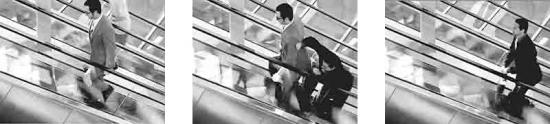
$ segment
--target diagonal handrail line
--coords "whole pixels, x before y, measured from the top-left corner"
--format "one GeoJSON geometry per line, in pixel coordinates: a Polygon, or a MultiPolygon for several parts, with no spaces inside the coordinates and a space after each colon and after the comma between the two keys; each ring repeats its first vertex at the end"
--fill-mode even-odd
{"type": "MultiPolygon", "coordinates": [[[[228,90],[232,92],[234,92],[243,96],[249,99],[253,100],[258,103],[265,105],[263,106],[268,106],[272,108],[276,108],[282,110],[284,110],[278,107],[265,102],[252,97],[248,95],[241,92],[239,92],[224,86],[216,82],[210,80],[199,75],[193,73],[192,75],[197,78],[203,80],[207,82],[228,90]]],[[[311,122],[309,119],[294,115],[294,114],[287,113],[285,110],[284,112],[297,118],[303,119],[303,120],[311,122]]],[[[284,117],[282,118],[287,119],[291,121],[295,121],[284,117]]],[[[281,116],[282,115],[276,114],[277,115],[281,116]]],[[[259,107],[261,106],[257,106],[255,107],[259,107]]]]}
{"type": "Polygon", "coordinates": [[[268,69],[255,63],[249,61],[241,57],[234,54],[232,54],[226,51],[221,49],[209,44],[204,42],[201,40],[197,39],[193,37],[193,39],[202,44],[211,48],[215,49],[233,57],[243,61],[247,63],[249,63],[257,67],[262,69],[263,70],[268,71],[268,69]]]}
{"type": "MultiPolygon", "coordinates": [[[[214,5],[218,6],[225,9],[237,14],[241,16],[258,24],[259,24],[263,27],[265,27],[279,34],[281,33],[281,31],[277,29],[273,26],[269,24],[264,24],[267,22],[261,22],[256,19],[255,19],[249,15],[236,9],[229,7],[226,5],[213,0],[208,0],[209,2],[214,3],[214,5]]],[[[346,61],[342,61],[343,63],[348,65],[354,68],[358,68],[353,64],[351,63],[346,61]]],[[[324,36],[335,41],[339,43],[340,43],[338,40],[334,39],[330,37],[324,36]]],[[[356,53],[356,50],[355,49],[351,49],[354,50],[356,53]]],[[[318,33],[322,35],[324,35],[320,33],[320,32],[318,33]]],[[[341,43],[343,45],[346,45],[342,43],[341,43]]],[[[315,31],[317,30],[312,30],[315,31]]]]}
{"type": "Polygon", "coordinates": [[[508,12],[509,13],[513,14],[519,17],[527,19],[528,21],[537,26],[549,32],[550,32],[550,28],[546,27],[547,26],[543,26],[529,19],[524,17],[524,16],[519,15],[521,14],[517,14],[517,13],[510,10],[502,5],[497,4],[499,3],[494,3],[494,1],[489,0],[485,0],[492,4],[508,12]]]}
{"type": "MultiPolygon", "coordinates": [[[[87,33],[89,32],[86,29],[85,31],[82,25],[76,24],[73,22],[68,22],[68,21],[63,19],[57,15],[50,12],[34,5],[26,2],[24,1],[19,1],[19,0],[17,1],[32,8],[46,14],[59,20],[74,27],[78,27],[76,28],[79,29],[87,33]]],[[[145,58],[145,59],[155,63],[156,61],[151,60],[152,58],[147,57],[139,52],[136,51],[128,48],[126,48],[126,46],[121,45],[117,43],[115,43],[116,45],[125,50],[141,57],[141,58],[145,58]]],[[[162,86],[164,86],[162,83],[154,81],[150,79],[144,77],[144,78],[162,86]]],[[[89,53],[88,54],[90,53],[81,49],[77,49],[85,53],[89,53]]],[[[160,66],[164,67],[164,63],[162,61],[162,64],[160,66]]],[[[161,63],[157,63],[155,64],[159,64],[161,63]]],[[[71,46],[70,44],[69,46],[71,46]]]]}
{"type": "MultiPolygon", "coordinates": [[[[84,69],[81,69],[77,67],[72,64],[70,64],[65,61],[60,60],[53,57],[44,53],[29,47],[22,44],[14,41],[10,39],[0,36],[0,38],[4,39],[9,42],[18,46],[21,47],[25,48],[25,49],[33,52],[45,57],[46,58],[53,60],[62,64],[68,66],[77,70],[80,71],[84,72],[84,69]]],[[[136,93],[134,94],[139,94],[139,95],[152,100],[163,105],[165,104],[151,97],[130,89],[117,83],[115,83],[109,80],[105,80],[115,85],[124,89],[136,93]]],[[[0,25],[0,27],[1,27],[8,30],[13,32],[11,29],[7,28],[3,25],[0,25]]],[[[59,48],[51,47],[50,48],[58,51],[59,48]]],[[[14,33],[21,35],[19,36],[28,37],[26,36],[22,35],[17,32],[14,32],[14,33]]],[[[43,44],[48,44],[46,43],[42,43],[41,41],[41,45],[48,46],[43,44]]],[[[32,39],[30,40],[35,40],[33,39],[32,39]]],[[[28,39],[30,39],[29,37],[28,39]]]]}
{"type": "MultiPolygon", "coordinates": [[[[413,37],[398,31],[392,27],[390,27],[386,26],[386,29],[401,35],[410,39],[425,46],[438,51],[439,52],[443,53],[457,59],[488,72],[505,79],[513,82],[517,85],[519,85],[527,87],[532,90],[537,92],[547,97],[550,97],[550,94],[546,92],[534,87],[521,82],[509,76],[493,70],[487,67],[478,64],[457,56],[457,55],[452,54],[440,48],[438,48],[423,42],[413,37]]],[[[469,74],[473,75],[493,84],[498,84],[496,83],[491,81],[484,78],[485,77],[480,77],[470,72],[466,71],[461,68],[446,63],[450,66],[469,74]]],[[[441,60],[432,57],[420,52],[413,50],[411,50],[420,53],[421,54],[438,61],[441,62],[441,60]]],[[[526,96],[534,100],[544,104],[546,106],[550,107],[550,105],[546,104],[528,96],[526,96]]],[[[390,41],[395,42],[395,41],[390,40],[390,41]]],[[[404,45],[398,44],[402,46],[404,45]]]]}
{"type": "MultiPolygon", "coordinates": [[[[440,20],[459,28],[471,34],[473,34],[482,39],[491,43],[497,44],[496,43],[483,35],[479,34],[469,30],[461,25],[456,24],[449,21],[433,13],[428,10],[421,8],[418,7],[407,1],[399,1],[406,5],[417,10],[425,13],[440,20]]],[[[516,82],[515,80],[515,79],[509,76],[493,70],[487,67],[483,67],[480,65],[475,64],[481,68],[497,75],[503,75],[500,77],[503,77],[508,80],[510,80],[516,82]]],[[[517,82],[523,86],[524,84],[527,88],[528,86],[530,89],[534,88],[534,87],[526,85],[526,84],[519,82],[517,82]]],[[[496,46],[498,46],[505,49],[509,49],[508,48],[498,45],[496,46]]],[[[550,94],[544,92],[546,96],[550,97],[550,94]]],[[[540,64],[546,67],[548,67],[543,64],[540,64]]],[[[539,90],[535,88],[537,92],[539,90]]]]}
{"type": "MultiPolygon", "coordinates": [[[[469,29],[466,26],[454,23],[454,22],[440,15],[435,14],[432,12],[423,8],[414,5],[414,4],[407,1],[399,1],[401,2],[409,7],[417,10],[430,15],[431,16],[446,23],[458,28],[475,36],[482,39],[482,40],[487,41],[492,44],[500,48],[507,50],[509,50],[509,48],[501,45],[493,40],[492,39],[494,38],[491,38],[478,32],[473,31],[469,29]]],[[[539,63],[538,64],[543,66],[547,68],[550,68],[548,65],[539,63]]]]}
{"type": "MultiPolygon", "coordinates": [[[[290,65],[282,62],[273,58],[254,52],[250,49],[236,44],[232,42],[229,42],[228,40],[216,35],[209,32],[194,25],[193,28],[194,29],[201,32],[209,35],[215,38],[225,42],[233,46],[238,48],[255,55],[259,57],[269,61],[270,62],[278,65],[288,69],[299,74],[303,76],[308,76],[312,75],[308,73],[290,65]]],[[[348,92],[343,92],[356,98],[357,98],[357,95],[355,94],[351,94],[348,92]]],[[[345,91],[346,90],[338,89],[341,91],[345,91]]]]}
{"type": "MultiPolygon", "coordinates": [[[[25,1],[19,0],[15,0],[33,9],[37,10],[42,13],[47,14],[47,15],[56,19],[60,21],[70,25],[70,26],[75,27],[86,33],[89,33],[89,31],[85,29],[85,27],[77,23],[68,21],[49,11],[32,4],[25,1]]],[[[145,59],[163,67],[164,67],[164,62],[162,62],[159,60],[158,60],[148,57],[142,53],[130,49],[125,46],[118,43],[115,43],[118,47],[130,52],[145,59]]],[[[113,25],[117,28],[121,28],[115,25],[113,25]]],[[[129,34],[132,35],[134,34],[129,34]]],[[[123,30],[122,28],[121,30],[123,30]]],[[[139,37],[138,38],[139,40],[139,37]]]]}
{"type": "MultiPolygon", "coordinates": [[[[154,47],[163,51],[165,51],[165,48],[153,43],[150,42],[152,41],[146,40],[146,39],[135,34],[115,24],[112,24],[114,28],[115,28],[125,33],[130,35],[135,38],[140,40],[154,47]]],[[[56,0],[63,4],[76,10],[84,13],[84,10],[81,9],[71,4],[61,0],[56,0]]],[[[83,26],[75,26],[79,24],[76,24],[71,26],[76,27],[81,30],[87,33],[88,33],[88,30],[83,26]]],[[[32,9],[33,8],[38,9],[43,9],[34,5],[30,5],[32,9]]],[[[43,13],[49,13],[49,11],[40,11],[43,13]]],[[[24,2],[24,1],[17,0],[17,1],[24,2]]],[[[47,15],[54,16],[50,14],[49,14],[47,15]]],[[[26,2],[24,3],[29,4],[31,3],[26,3],[26,2]]],[[[60,20],[64,20],[62,19],[57,19],[60,20]]]]}
{"type": "MultiPolygon", "coordinates": [[[[448,99],[461,104],[469,107],[478,109],[478,108],[474,106],[469,104],[462,101],[461,101],[451,98],[448,97],[435,91],[433,91],[421,86],[418,86],[418,85],[411,82],[398,77],[393,75],[386,72],[385,74],[387,78],[388,77],[389,77],[397,80],[403,82],[410,84],[414,86],[422,89],[437,95],[448,99]]],[[[502,118],[508,121],[513,122],[513,121],[507,118],[502,118]]],[[[467,110],[462,110],[465,111],[467,110]]],[[[476,115],[478,114],[473,114],[476,115]]],[[[480,116],[482,115],[477,115],[480,116]]],[[[442,102],[441,100],[440,102],[442,102]]],[[[481,110],[483,110],[482,108],[481,110]]],[[[488,120],[490,120],[489,118],[488,120]]]]}
{"type": "MultiPolygon", "coordinates": [[[[306,24],[305,26],[304,24],[304,27],[309,29],[325,37],[327,37],[327,38],[332,40],[332,41],[342,45],[356,52],[357,52],[356,48],[354,48],[346,44],[339,41],[339,40],[332,37],[325,33],[321,32],[316,29],[313,28],[306,24]]],[[[258,2],[259,1],[252,0],[248,0],[250,1],[274,13],[275,13],[275,10],[265,5],[258,2]]],[[[212,0],[207,0],[216,4],[220,4],[219,2],[212,0]]],[[[219,6],[223,6],[225,5],[221,5],[219,6]]],[[[237,11],[239,11],[238,9],[237,11]]],[[[279,32],[280,34],[280,31],[279,32]]]]}
{"type": "MultiPolygon", "coordinates": [[[[442,0],[443,2],[444,3],[452,7],[469,15],[478,19],[479,20],[491,25],[500,29],[509,34],[513,34],[512,32],[507,29],[505,29],[498,25],[494,24],[494,23],[480,17],[470,12],[456,6],[452,5],[446,1],[442,0]]],[[[534,44],[538,47],[548,52],[550,52],[550,49],[547,48],[539,45],[538,44],[534,44]]],[[[531,23],[532,21],[528,19],[531,23]]],[[[550,29],[546,30],[549,31],[550,31],[550,29]]],[[[536,24],[535,22],[534,24],[536,24]]],[[[544,28],[546,28],[545,26],[544,28]]]]}
{"type": "Polygon", "coordinates": [[[109,69],[102,65],[100,65],[86,60],[88,59],[71,54],[66,51],[64,51],[60,48],[49,43],[45,43],[40,41],[33,37],[23,33],[10,28],[4,25],[0,25],[0,27],[1,27],[12,32],[31,40],[37,43],[45,46],[48,47],[53,50],[57,51],[80,61],[87,64],[103,69],[108,72],[113,74],[126,80],[133,82],[133,83],[146,88],[154,92],[164,95],[164,93],[158,89],[154,88],[136,80],[126,76],[120,73],[109,69]]]}
{"type": "MultiPolygon", "coordinates": [[[[143,21],[147,22],[148,23],[155,26],[156,27],[164,31],[165,31],[165,28],[164,27],[157,24],[138,15],[131,11],[128,11],[130,15],[132,15],[138,18],[143,21]]],[[[110,1],[106,0],[102,0],[105,1],[103,2],[110,3],[110,1]]],[[[62,1],[60,0],[59,0],[57,1],[62,1]]],[[[65,2],[64,0],[63,2],[65,2]]]]}
{"type": "MultiPolygon", "coordinates": [[[[341,23],[354,30],[357,31],[357,28],[356,27],[349,24],[345,22],[340,19],[337,18],[330,14],[329,14],[326,12],[322,10],[321,10],[318,8],[309,4],[310,3],[307,3],[301,0],[295,0],[303,4],[304,5],[308,6],[308,7],[313,9],[316,10],[316,11],[321,13],[330,18],[339,22],[340,23],[341,23]]],[[[255,0],[251,0],[253,1],[255,0]]]]}

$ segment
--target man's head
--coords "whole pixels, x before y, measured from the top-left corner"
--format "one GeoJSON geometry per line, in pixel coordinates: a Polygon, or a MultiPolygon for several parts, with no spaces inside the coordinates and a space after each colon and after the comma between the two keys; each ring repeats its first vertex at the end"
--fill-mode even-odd
{"type": "Polygon", "coordinates": [[[102,10],[101,8],[101,4],[99,0],[86,0],[84,4],[85,9],[86,7],[88,8],[88,12],[86,12],[86,13],[90,19],[96,19],[100,17],[101,15],[102,10]]]}
{"type": "Polygon", "coordinates": [[[279,23],[283,25],[288,25],[293,19],[293,11],[292,7],[288,4],[286,3],[282,3],[276,7],[276,18],[279,23]]]}
{"type": "Polygon", "coordinates": [[[523,33],[527,33],[528,27],[528,23],[527,19],[523,18],[520,18],[515,20],[515,24],[513,28],[513,34],[515,35],[519,35],[523,33]]]}

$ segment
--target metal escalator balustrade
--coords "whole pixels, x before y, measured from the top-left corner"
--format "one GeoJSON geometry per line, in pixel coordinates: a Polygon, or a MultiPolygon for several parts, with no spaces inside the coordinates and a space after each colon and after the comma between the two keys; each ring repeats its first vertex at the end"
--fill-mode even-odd
{"type": "MultiPolygon", "coordinates": [[[[407,47],[401,43],[398,44],[390,40],[392,44],[396,44],[397,46],[389,44],[385,46],[398,50],[403,49],[410,52],[400,53],[405,55],[412,54],[413,60],[405,61],[407,57],[399,57],[399,54],[394,54],[401,60],[394,60],[397,62],[406,62],[401,64],[395,63],[393,64],[396,69],[400,69],[401,71],[391,71],[389,72],[402,76],[398,76],[406,79],[419,85],[435,92],[440,92],[456,99],[463,99],[468,103],[478,107],[476,108],[486,108],[485,111],[493,111],[490,109],[491,95],[489,94],[494,94],[496,88],[495,83],[490,80],[485,79],[485,77],[473,74],[469,71],[467,71],[469,67],[454,65],[440,60],[442,56],[438,59],[429,55],[420,52],[407,47]],[[415,68],[421,70],[411,72],[411,71],[402,70],[408,68],[415,68]],[[420,59],[424,64],[418,64],[408,65],[407,63],[411,64],[420,59]],[[475,82],[489,82],[483,84],[473,83],[475,82]],[[421,80],[415,79],[413,78],[421,78],[421,80]],[[417,58],[417,57],[425,56],[422,58],[417,58]],[[467,75],[471,77],[462,77],[467,75]],[[442,65],[450,66],[449,68],[442,65]],[[404,73],[406,72],[409,72],[413,74],[404,73]],[[458,70],[451,71],[456,68],[458,70]],[[419,55],[413,55],[418,53],[419,55]],[[432,66],[427,66],[426,64],[430,65],[432,66]],[[415,74],[421,74],[419,75],[413,75],[415,74]]],[[[538,108],[543,107],[546,112],[548,111],[548,105],[545,103],[528,97],[540,105],[534,105],[538,108]]],[[[398,37],[392,36],[389,38],[396,38],[398,37]]],[[[437,51],[441,53],[445,51],[437,51]]],[[[449,59],[445,59],[445,61],[449,61],[449,59]]],[[[507,88],[507,92],[511,90],[507,88]]],[[[456,64],[458,63],[454,62],[452,63],[456,64]]]]}
{"type": "MultiPolygon", "coordinates": [[[[115,72],[114,74],[118,76],[122,76],[122,78],[133,80],[135,81],[132,82],[141,82],[136,80],[135,80],[131,78],[123,75],[124,74],[120,74],[120,72],[115,72]]],[[[139,84],[142,85],[150,85],[150,83],[141,83],[143,84],[139,84]]],[[[32,6],[34,5],[25,4],[25,5],[32,6]]],[[[70,56],[71,56],[75,57],[76,56],[68,54],[70,56]]],[[[76,57],[78,59],[80,57],[76,57]]],[[[144,80],[142,81],[146,81],[148,80],[144,80]]],[[[81,58],[80,58],[81,60],[83,59],[81,58]]],[[[63,21],[65,20],[60,20],[63,21]]],[[[67,23],[70,24],[72,23],[67,23]]]]}

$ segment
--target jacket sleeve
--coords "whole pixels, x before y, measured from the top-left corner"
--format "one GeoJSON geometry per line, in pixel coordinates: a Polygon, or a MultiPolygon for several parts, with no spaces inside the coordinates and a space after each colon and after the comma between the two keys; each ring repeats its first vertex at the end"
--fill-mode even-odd
{"type": "Polygon", "coordinates": [[[105,65],[107,68],[111,68],[115,67],[115,55],[116,57],[115,49],[116,49],[114,32],[113,28],[111,25],[111,23],[106,23],[106,25],[104,25],[106,29],[102,36],[104,44],[106,54],[105,58],[106,57],[105,65]]]}

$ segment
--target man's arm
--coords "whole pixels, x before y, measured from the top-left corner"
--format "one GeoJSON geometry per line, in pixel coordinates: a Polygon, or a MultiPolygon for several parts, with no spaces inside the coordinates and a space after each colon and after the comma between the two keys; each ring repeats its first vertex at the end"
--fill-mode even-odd
{"type": "Polygon", "coordinates": [[[105,65],[107,68],[111,68],[115,67],[115,60],[114,60],[116,55],[115,51],[116,47],[115,40],[114,31],[112,26],[110,26],[110,23],[105,23],[107,24],[103,26],[106,28],[102,35],[103,44],[104,44],[106,58],[105,65]]]}

